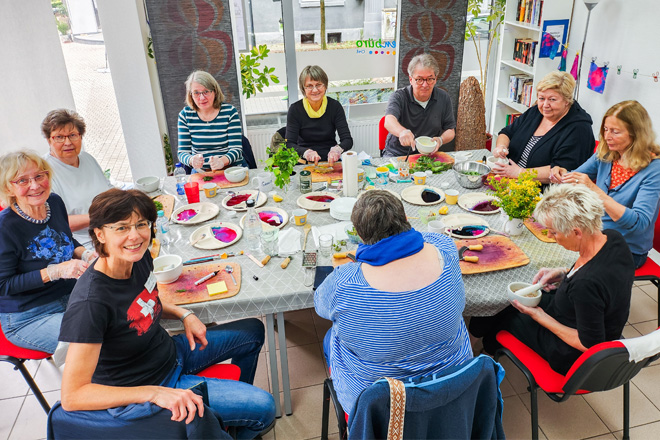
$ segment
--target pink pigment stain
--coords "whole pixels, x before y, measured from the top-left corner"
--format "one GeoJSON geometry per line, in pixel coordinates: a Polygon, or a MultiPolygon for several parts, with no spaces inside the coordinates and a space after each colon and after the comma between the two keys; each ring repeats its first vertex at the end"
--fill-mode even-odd
{"type": "Polygon", "coordinates": [[[229,243],[236,239],[237,235],[236,231],[230,228],[224,227],[217,227],[219,228],[212,227],[211,229],[213,234],[216,239],[224,243],[229,243]]]}
{"type": "Polygon", "coordinates": [[[244,202],[249,198],[251,197],[251,194],[241,194],[243,195],[238,195],[234,196],[227,201],[227,206],[234,206],[244,202]]]}
{"type": "Polygon", "coordinates": [[[464,256],[478,256],[479,260],[478,264],[486,265],[495,263],[499,261],[502,261],[505,256],[506,258],[506,250],[495,245],[484,245],[483,250],[479,251],[465,251],[464,256]]]}
{"type": "Polygon", "coordinates": [[[263,211],[258,213],[261,221],[268,224],[272,226],[280,226],[283,222],[283,217],[279,213],[271,211],[263,211]]]}
{"type": "Polygon", "coordinates": [[[307,196],[306,198],[312,201],[323,203],[331,202],[335,199],[334,198],[330,196],[318,195],[316,196],[307,196]]]}
{"type": "Polygon", "coordinates": [[[184,222],[189,220],[197,215],[197,211],[196,211],[192,209],[186,209],[178,214],[177,216],[177,220],[179,221],[183,221],[184,222]]]}
{"type": "Polygon", "coordinates": [[[481,212],[490,212],[495,211],[500,208],[496,206],[491,202],[492,201],[487,200],[478,203],[471,208],[472,211],[481,212]]]}

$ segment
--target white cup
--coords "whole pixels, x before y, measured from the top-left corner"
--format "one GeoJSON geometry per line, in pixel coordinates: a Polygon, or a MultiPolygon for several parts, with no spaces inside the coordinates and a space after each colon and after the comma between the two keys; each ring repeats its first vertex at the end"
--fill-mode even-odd
{"type": "Polygon", "coordinates": [[[444,233],[446,228],[446,225],[440,220],[433,220],[429,222],[428,221],[427,229],[428,227],[428,232],[439,233],[444,233]]]}
{"type": "Polygon", "coordinates": [[[266,172],[262,172],[252,179],[252,183],[254,187],[264,193],[268,193],[274,189],[274,183],[273,185],[274,178],[272,173],[266,172]]]}

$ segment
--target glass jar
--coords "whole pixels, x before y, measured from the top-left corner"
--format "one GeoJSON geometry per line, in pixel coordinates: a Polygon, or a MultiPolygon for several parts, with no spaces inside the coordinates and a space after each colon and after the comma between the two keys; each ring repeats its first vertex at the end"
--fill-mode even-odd
{"type": "Polygon", "coordinates": [[[304,170],[300,172],[300,192],[304,194],[304,193],[308,193],[312,191],[312,181],[311,172],[306,170],[304,170]]]}

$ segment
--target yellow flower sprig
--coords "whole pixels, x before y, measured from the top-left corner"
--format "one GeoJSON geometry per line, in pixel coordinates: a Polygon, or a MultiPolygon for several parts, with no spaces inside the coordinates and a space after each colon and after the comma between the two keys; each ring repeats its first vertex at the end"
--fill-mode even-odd
{"type": "Polygon", "coordinates": [[[488,179],[489,183],[494,189],[493,194],[498,197],[499,201],[493,201],[495,205],[500,206],[509,217],[509,219],[526,219],[532,216],[537,203],[540,201],[540,193],[541,183],[536,179],[537,173],[535,170],[522,172],[516,179],[499,179],[493,176],[488,179]]]}

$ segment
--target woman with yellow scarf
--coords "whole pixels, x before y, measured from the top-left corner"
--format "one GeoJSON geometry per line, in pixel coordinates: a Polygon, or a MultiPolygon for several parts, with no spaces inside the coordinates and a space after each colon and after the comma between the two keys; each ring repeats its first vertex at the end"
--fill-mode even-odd
{"type": "Polygon", "coordinates": [[[328,77],[321,67],[314,65],[305,67],[302,71],[299,78],[299,86],[304,98],[296,102],[289,107],[287,118],[286,135],[287,145],[296,149],[299,155],[309,162],[317,163],[326,160],[331,163],[339,160],[342,152],[351,149],[353,145],[353,140],[350,133],[343,108],[339,102],[326,96],[326,92],[328,85],[328,77]],[[338,133],[340,140],[337,144],[336,133],[338,133]]]}

